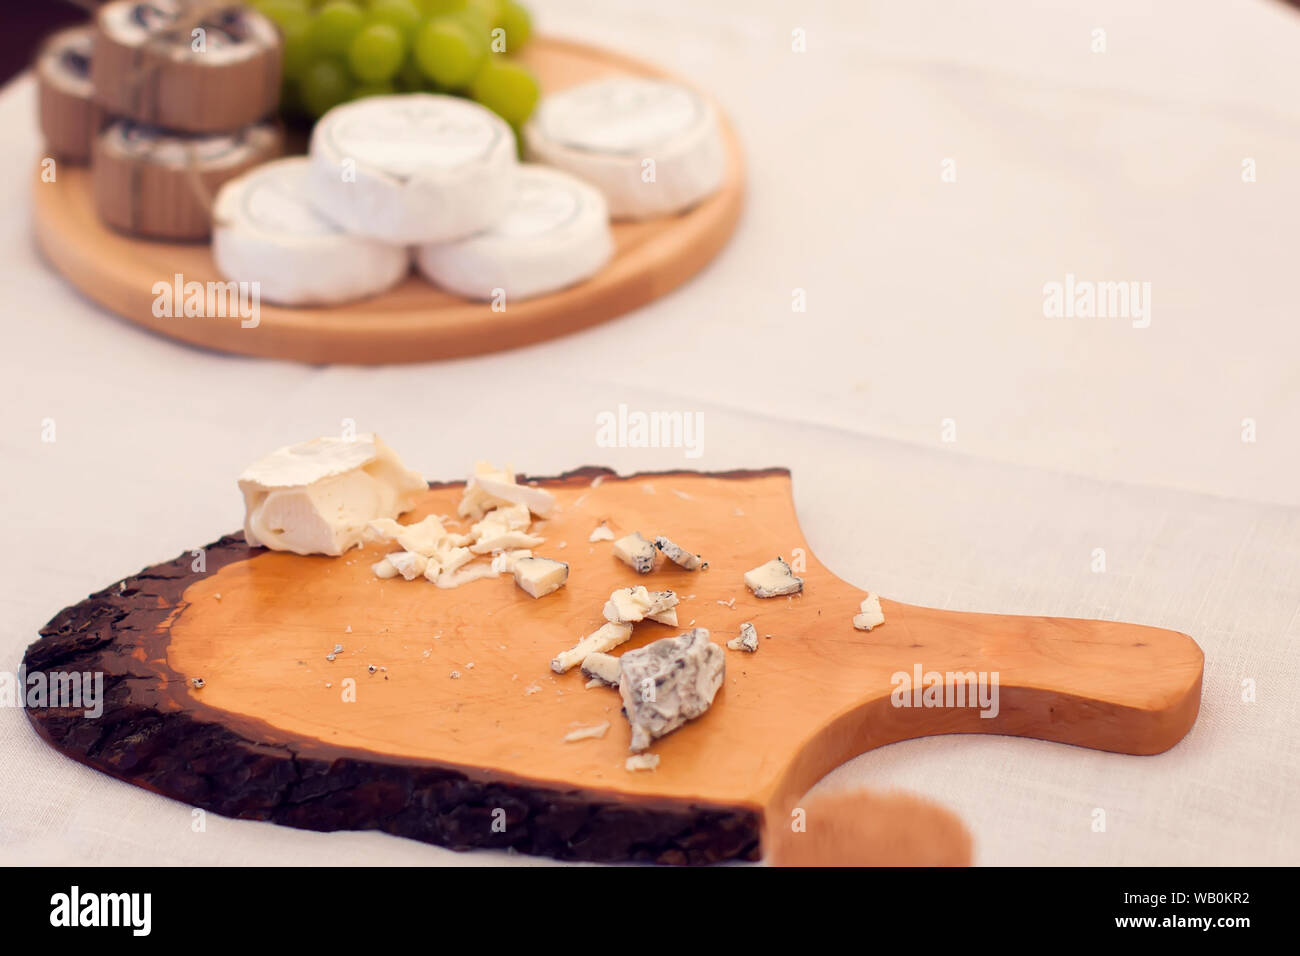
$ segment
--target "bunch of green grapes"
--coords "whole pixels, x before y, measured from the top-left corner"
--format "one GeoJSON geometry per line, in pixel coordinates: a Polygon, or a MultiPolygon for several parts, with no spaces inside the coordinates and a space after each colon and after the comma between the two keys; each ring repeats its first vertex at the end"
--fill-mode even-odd
{"type": "Polygon", "coordinates": [[[489,108],[517,128],[527,120],[540,96],[537,79],[528,68],[510,58],[530,40],[532,18],[516,0],[249,0],[251,5],[276,22],[284,38],[282,112],[318,117],[340,103],[365,96],[418,91],[447,93],[469,97],[489,108]]]}

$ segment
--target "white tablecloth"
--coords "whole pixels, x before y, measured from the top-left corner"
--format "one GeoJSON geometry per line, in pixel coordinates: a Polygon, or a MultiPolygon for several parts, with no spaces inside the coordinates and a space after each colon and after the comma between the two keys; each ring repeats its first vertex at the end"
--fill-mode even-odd
{"type": "MultiPolygon", "coordinates": [[[[573,337],[501,355],[390,369],[318,368],[208,354],[155,337],[90,305],[40,261],[29,235],[30,172],[39,153],[31,80],[21,78],[1,93],[0,267],[6,327],[0,357],[6,546],[0,556],[0,669],[13,670],[42,623],[92,590],[238,526],[237,469],[273,446],[338,429],[345,417],[379,433],[429,477],[457,477],[478,456],[546,474],[591,462],[627,469],[789,465],[801,522],[820,557],[846,579],[903,601],[964,609],[1102,617],[1166,626],[1193,634],[1207,653],[1202,713],[1190,736],[1164,756],[1139,758],[1003,737],[936,738],[887,746],[840,767],[821,786],[907,787],[954,809],[974,832],[979,863],[1300,863],[1300,662],[1300,386],[1295,243],[1300,184],[1300,14],[1270,0],[1042,2],[821,3],[533,0],[543,29],[620,48],[688,75],[726,108],[749,150],[749,204],[734,240],[710,269],[675,294],[622,319],[573,337]],[[597,447],[595,416],[618,406],[704,413],[704,454],[597,447]],[[1079,280],[1151,282],[1150,327],[1122,319],[1044,318],[1044,284],[1079,280]],[[793,289],[806,289],[807,313],[791,312],[793,289]],[[1089,570],[1096,547],[1106,549],[1107,572],[1089,570]],[[1093,808],[1107,811],[1107,832],[1092,832],[1093,808]],[[805,30],[807,53],[791,51],[793,30],[805,30]],[[41,441],[44,420],[54,420],[56,441],[41,441]]],[[[320,834],[214,818],[192,834],[189,808],[87,770],[41,744],[20,710],[0,709],[0,862],[121,863],[495,863],[522,858],[452,852],[375,834],[320,834]]]]}

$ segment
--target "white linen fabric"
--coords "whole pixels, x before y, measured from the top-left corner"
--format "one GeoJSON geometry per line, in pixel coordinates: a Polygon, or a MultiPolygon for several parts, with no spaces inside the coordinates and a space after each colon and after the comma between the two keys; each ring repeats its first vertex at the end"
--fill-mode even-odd
{"type": "MultiPolygon", "coordinates": [[[[377,433],[429,478],[459,477],[476,457],[546,475],[591,462],[626,470],[790,466],[800,521],[818,556],[847,580],[902,601],[957,609],[1096,617],[1171,627],[1192,634],[1207,653],[1201,714],[1190,735],[1165,755],[1137,758],[1014,738],[963,736],[905,742],[863,755],[833,772],[820,786],[906,787],[953,809],[973,831],[980,864],[1300,864],[1300,659],[1300,390],[1293,240],[1300,190],[1300,14],[1271,0],[1122,2],[842,3],[533,0],[541,30],[616,47],[677,72],[718,98],[748,150],[748,204],[735,238],[710,268],[678,292],[615,322],[557,341],[492,356],[384,369],[317,367],[208,354],[152,335],[91,305],[42,262],[31,241],[29,191],[40,152],[29,76],[0,92],[0,267],[6,332],[0,351],[0,435],[6,546],[0,554],[0,670],[13,670],[43,622],[90,591],[240,526],[237,471],[276,446],[339,430],[344,418],[377,433]],[[1151,283],[1149,327],[1121,318],[1045,318],[1043,287],[1070,274],[1082,280],[1151,283]],[[599,447],[595,416],[618,408],[702,413],[702,451],[599,447]],[[1091,570],[1094,548],[1106,550],[1106,572],[1091,570]],[[1106,810],[1106,832],[1092,831],[1094,809],[1106,810]],[[791,311],[796,289],[805,290],[807,312],[791,311]]],[[[205,833],[191,832],[191,809],[91,771],[47,748],[18,709],[0,708],[0,863],[539,863],[503,853],[459,854],[377,834],[320,834],[208,816],[205,833]]]]}

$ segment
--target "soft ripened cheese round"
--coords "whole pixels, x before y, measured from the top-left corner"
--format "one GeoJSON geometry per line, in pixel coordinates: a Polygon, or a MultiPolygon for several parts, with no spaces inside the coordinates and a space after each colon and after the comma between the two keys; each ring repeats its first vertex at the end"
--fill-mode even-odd
{"type": "Polygon", "coordinates": [[[463,99],[431,93],[368,97],[336,107],[320,119],[313,130],[310,148],[314,186],[312,195],[318,211],[348,232],[396,243],[416,244],[457,240],[489,227],[506,212],[517,162],[516,140],[510,127],[492,111],[463,99]]]}
{"type": "Polygon", "coordinates": [[[423,245],[416,252],[417,265],[424,276],[446,290],[471,299],[490,300],[502,289],[507,303],[556,291],[594,275],[608,262],[614,250],[605,201],[596,189],[561,171],[537,165],[520,165],[513,185],[509,210],[494,225],[461,241],[423,245]]]}
{"type": "Polygon", "coordinates": [[[215,200],[212,248],[214,261],[227,280],[258,282],[263,300],[282,305],[337,304],[361,299],[385,291],[409,273],[409,254],[406,247],[346,233],[316,211],[310,200],[311,162],[305,157],[293,157],[267,163],[224,185],[215,200]]]}
{"type": "Polygon", "coordinates": [[[88,26],[68,28],[53,35],[43,46],[36,63],[40,125],[46,144],[54,155],[72,162],[83,163],[89,160],[93,139],[103,124],[103,112],[94,101],[90,73],[92,49],[92,31],[88,26]]]}
{"type": "Polygon", "coordinates": [[[725,156],[716,112],[708,101],[691,89],[668,81],[630,77],[614,77],[590,82],[544,98],[523,131],[527,158],[564,169],[595,185],[604,195],[613,219],[643,219],[674,214],[690,208],[720,188],[725,174],[725,156]]]}
{"type": "Polygon", "coordinates": [[[370,522],[384,518],[391,519],[412,508],[428,485],[422,477],[404,466],[393,451],[374,434],[363,434],[352,438],[320,438],[279,449],[247,468],[238,480],[245,503],[245,537],[250,545],[305,554],[339,555],[361,542],[370,522]]]}

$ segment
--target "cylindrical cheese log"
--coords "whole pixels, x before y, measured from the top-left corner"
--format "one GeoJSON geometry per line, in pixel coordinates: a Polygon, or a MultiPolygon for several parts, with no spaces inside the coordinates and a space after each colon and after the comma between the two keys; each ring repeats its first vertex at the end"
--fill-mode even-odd
{"type": "Polygon", "coordinates": [[[637,77],[614,77],[593,81],[544,98],[522,134],[528,159],[561,167],[597,187],[605,195],[613,219],[644,219],[674,214],[690,208],[719,189],[725,176],[725,155],[716,112],[710,103],[692,89],[670,82],[637,77]]]}
{"type": "Polygon", "coordinates": [[[212,250],[218,268],[227,280],[258,283],[263,300],[281,305],[336,304],[357,300],[386,290],[409,273],[410,263],[407,247],[345,233],[316,212],[309,201],[310,161],[307,157],[289,157],[265,164],[224,185],[216,198],[212,250]]]}
{"type": "Polygon", "coordinates": [[[117,0],[103,5],[96,17],[91,75],[96,99],[109,113],[169,129],[197,133],[234,131],[266,117],[277,108],[280,93],[282,43],[277,29],[268,18],[251,9],[235,5],[218,10],[195,25],[190,6],[173,0],[145,2],[117,0]]]}
{"type": "Polygon", "coordinates": [[[424,276],[441,288],[471,299],[492,300],[500,289],[507,304],[561,289],[596,274],[609,260],[614,249],[605,199],[596,189],[560,170],[525,163],[516,174],[509,211],[491,227],[459,241],[421,246],[417,251],[417,263],[424,276]]]}
{"type": "Polygon", "coordinates": [[[84,163],[89,160],[93,141],[104,122],[103,112],[94,100],[90,74],[92,43],[91,27],[82,26],[62,30],[52,36],[43,47],[36,62],[40,124],[47,147],[54,156],[72,163],[84,163]]]}
{"type": "Polygon", "coordinates": [[[487,228],[505,213],[510,197],[512,177],[518,165],[516,141],[511,127],[493,112],[477,104],[450,96],[417,93],[369,97],[336,107],[319,120],[312,133],[310,153],[313,164],[313,202],[322,214],[349,232],[391,242],[414,244],[455,240],[487,228]]]}
{"type": "Polygon", "coordinates": [[[265,121],[234,133],[209,135],[177,134],[123,120],[110,124],[95,141],[92,165],[93,189],[98,216],[110,226],[133,235],[170,240],[205,240],[212,224],[208,204],[223,183],[283,152],[283,135],[276,124],[265,121]]]}

